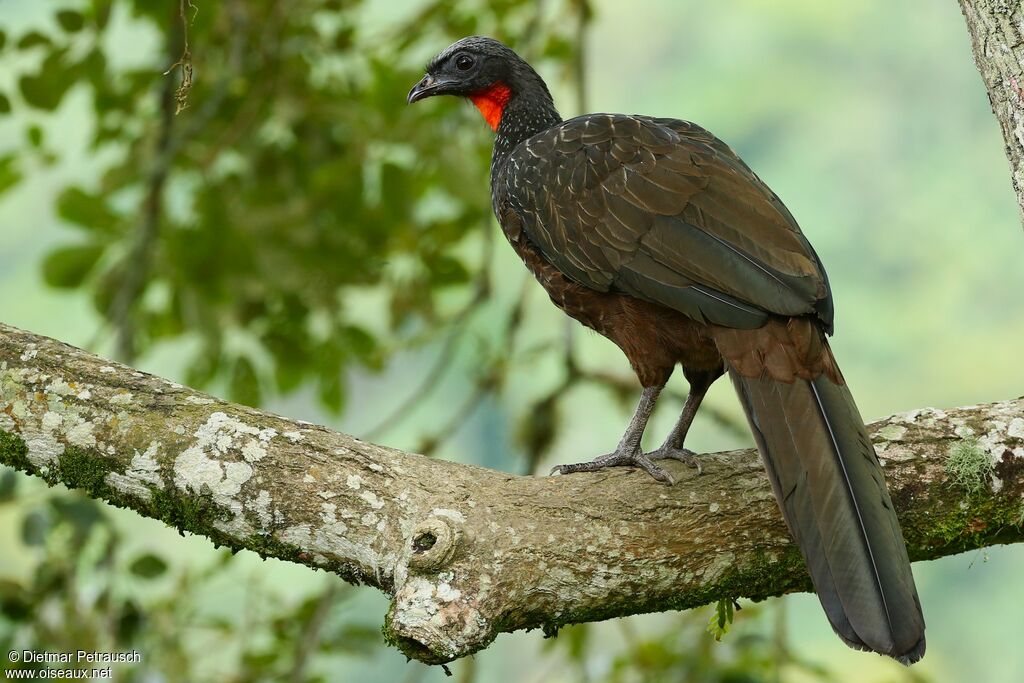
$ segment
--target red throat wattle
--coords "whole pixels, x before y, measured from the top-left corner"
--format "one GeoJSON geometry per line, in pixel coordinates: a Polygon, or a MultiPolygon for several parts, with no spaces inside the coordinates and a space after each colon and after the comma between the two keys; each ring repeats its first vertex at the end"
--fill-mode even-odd
{"type": "Polygon", "coordinates": [[[492,129],[497,131],[504,110],[511,96],[511,90],[504,82],[498,81],[485,89],[469,95],[472,102],[476,106],[492,129]]]}

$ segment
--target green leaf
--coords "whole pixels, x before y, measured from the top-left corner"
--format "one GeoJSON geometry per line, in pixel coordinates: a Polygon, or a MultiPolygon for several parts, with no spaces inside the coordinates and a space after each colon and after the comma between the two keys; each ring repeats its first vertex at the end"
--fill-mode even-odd
{"type": "MultiPolygon", "coordinates": [[[[187,384],[193,387],[203,387],[210,383],[220,372],[223,365],[219,344],[213,342],[204,344],[200,351],[191,360],[186,371],[186,378],[187,384]]],[[[96,303],[102,307],[104,302],[101,300],[96,303]]],[[[107,308],[100,308],[100,310],[107,310],[107,308]]]]}
{"type": "Polygon", "coordinates": [[[734,616],[733,599],[720,599],[717,603],[714,611],[710,619],[706,630],[710,634],[714,636],[715,640],[720,642],[722,638],[730,629],[734,616]]]}
{"type": "Polygon", "coordinates": [[[154,579],[164,574],[167,569],[167,564],[163,559],[151,553],[147,553],[136,558],[131,564],[129,568],[132,574],[143,579],[154,579]]]}
{"type": "Polygon", "coordinates": [[[340,412],[345,402],[345,389],[342,378],[339,371],[324,376],[320,379],[318,395],[323,406],[330,411],[336,413],[340,412]]]}
{"type": "Polygon", "coordinates": [[[340,338],[343,342],[347,351],[366,365],[373,368],[380,368],[383,362],[382,355],[375,338],[363,328],[355,325],[344,325],[340,331],[340,338]]]}
{"type": "Polygon", "coordinates": [[[0,93],[0,114],[6,114],[10,112],[11,108],[10,102],[8,97],[2,93],[0,93]]]}
{"type": "Polygon", "coordinates": [[[112,0],[93,0],[90,10],[90,14],[95,24],[101,31],[107,26],[111,12],[112,4],[112,0]]]}
{"type": "Polygon", "coordinates": [[[416,196],[411,187],[412,178],[407,170],[392,163],[384,163],[381,168],[381,200],[382,206],[387,212],[390,217],[398,218],[404,211],[405,203],[409,201],[416,196]]]}
{"type": "Polygon", "coordinates": [[[68,65],[64,59],[67,48],[52,53],[42,62],[39,73],[24,75],[19,79],[19,89],[24,100],[32,107],[48,111],[52,111],[57,108],[68,90],[74,83],[78,75],[77,65],[68,65]]]}
{"type": "Polygon", "coordinates": [[[50,252],[46,257],[43,263],[43,271],[44,279],[48,285],[57,288],[74,288],[80,286],[95,266],[104,250],[104,245],[87,244],[63,247],[50,252]]]}
{"type": "Polygon", "coordinates": [[[39,510],[33,510],[26,515],[22,522],[21,535],[24,544],[30,546],[41,546],[45,543],[45,539],[51,525],[49,517],[43,512],[39,510]]]}
{"type": "Polygon", "coordinates": [[[460,261],[455,258],[445,254],[438,254],[429,260],[427,264],[430,270],[431,280],[438,286],[447,286],[461,284],[465,283],[470,279],[470,275],[467,269],[460,261]]]}
{"type": "MultiPolygon", "coordinates": [[[[106,71],[107,57],[101,49],[97,48],[90,51],[78,64],[82,74],[92,87],[97,98],[109,97],[110,93],[110,78],[106,71]]],[[[97,101],[97,111],[102,110],[97,101]]]]}
{"type": "Polygon", "coordinates": [[[32,593],[24,586],[14,581],[7,579],[0,579],[0,614],[13,621],[27,621],[33,613],[33,605],[31,601],[32,593]]]}
{"type": "Polygon", "coordinates": [[[236,361],[232,372],[229,389],[231,399],[236,402],[255,407],[259,405],[261,400],[261,393],[259,381],[255,368],[247,357],[243,356],[236,361]]]}
{"type": "Polygon", "coordinates": [[[70,33],[78,32],[84,27],[84,18],[82,14],[73,10],[59,10],[55,16],[57,21],[63,30],[70,33]]]}
{"type": "Polygon", "coordinates": [[[114,232],[118,219],[117,215],[112,212],[101,195],[90,194],[78,187],[69,187],[57,198],[57,211],[59,216],[66,221],[88,229],[110,234],[114,232]]]}
{"type": "Polygon", "coordinates": [[[38,31],[31,31],[20,38],[17,44],[18,50],[26,50],[38,46],[51,46],[52,42],[50,38],[44,34],[38,31]]]}
{"type": "Polygon", "coordinates": [[[0,157],[0,195],[18,183],[23,178],[16,166],[17,158],[13,153],[0,157]]]}
{"type": "Polygon", "coordinates": [[[127,600],[121,609],[120,613],[117,617],[116,629],[117,637],[120,642],[130,641],[139,631],[144,621],[145,617],[133,600],[127,600]]]}
{"type": "Polygon", "coordinates": [[[1,30],[0,31],[0,51],[2,51],[6,44],[7,37],[5,32],[1,30]]]}
{"type": "Polygon", "coordinates": [[[9,502],[15,498],[18,479],[16,472],[10,469],[6,469],[0,477],[0,503],[9,502]]]}
{"type": "Polygon", "coordinates": [[[77,542],[81,543],[86,539],[92,527],[103,519],[102,513],[98,503],[88,498],[60,494],[52,497],[48,502],[57,519],[70,524],[75,528],[77,542]]]}
{"type": "Polygon", "coordinates": [[[41,127],[35,124],[31,124],[26,130],[26,137],[29,143],[33,148],[38,149],[42,146],[43,140],[43,131],[41,127]]]}
{"type": "Polygon", "coordinates": [[[557,36],[552,36],[542,48],[542,55],[546,58],[564,61],[568,61],[574,54],[577,48],[573,42],[563,37],[557,36]]]}
{"type": "Polygon", "coordinates": [[[64,93],[58,89],[50,87],[45,75],[41,73],[36,75],[26,75],[21,77],[19,81],[19,89],[26,102],[32,107],[49,111],[56,109],[60,102],[64,93]]]}
{"type": "Polygon", "coordinates": [[[267,649],[259,651],[249,651],[243,652],[241,657],[244,670],[253,670],[260,671],[269,669],[277,662],[279,655],[279,649],[267,649]]]}

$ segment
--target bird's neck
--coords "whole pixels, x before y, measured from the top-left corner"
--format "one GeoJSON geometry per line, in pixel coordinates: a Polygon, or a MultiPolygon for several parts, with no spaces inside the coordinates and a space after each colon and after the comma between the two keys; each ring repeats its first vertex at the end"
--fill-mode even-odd
{"type": "Polygon", "coordinates": [[[562,120],[546,88],[542,85],[538,88],[528,88],[521,91],[512,91],[502,105],[495,129],[496,135],[492,157],[492,174],[501,166],[515,147],[528,138],[561,122],[562,120]]]}

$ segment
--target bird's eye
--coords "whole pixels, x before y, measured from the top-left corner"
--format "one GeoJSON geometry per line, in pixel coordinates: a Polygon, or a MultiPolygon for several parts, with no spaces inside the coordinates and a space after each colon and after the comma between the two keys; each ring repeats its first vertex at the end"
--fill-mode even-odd
{"type": "Polygon", "coordinates": [[[455,65],[458,70],[462,71],[466,71],[470,69],[474,64],[474,60],[471,56],[463,54],[458,56],[455,61],[455,65]]]}

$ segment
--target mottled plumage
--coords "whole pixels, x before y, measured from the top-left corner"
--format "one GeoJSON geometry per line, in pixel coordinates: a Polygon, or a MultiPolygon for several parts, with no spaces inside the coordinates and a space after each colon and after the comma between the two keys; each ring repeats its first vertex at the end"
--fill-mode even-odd
{"type": "Polygon", "coordinates": [[[472,37],[455,43],[430,62],[427,75],[409,94],[409,102],[440,93],[471,97],[491,124],[498,121],[491,170],[492,204],[505,236],[557,306],[620,346],[645,388],[633,419],[615,451],[592,462],[558,466],[562,474],[632,464],[671,484],[671,477],[652,461],[664,458],[693,459],[682,443],[707,387],[728,370],[744,409],[785,519],[806,560],[815,588],[834,630],[852,647],[877,651],[909,664],[924,655],[924,624],[905,547],[880,466],[859,413],[825,338],[833,326],[833,302],[825,269],[787,208],[729,147],[702,128],[681,120],[612,114],[592,114],[562,121],[540,76],[508,48],[488,38],[472,37]],[[658,395],[678,363],[692,387],[677,425],[661,448],[644,454],[639,442],[658,395]],[[491,92],[510,93],[497,108],[491,92]]]}

